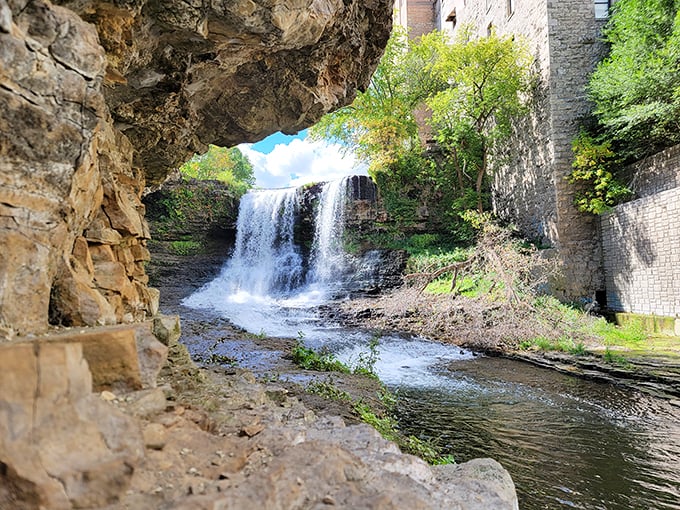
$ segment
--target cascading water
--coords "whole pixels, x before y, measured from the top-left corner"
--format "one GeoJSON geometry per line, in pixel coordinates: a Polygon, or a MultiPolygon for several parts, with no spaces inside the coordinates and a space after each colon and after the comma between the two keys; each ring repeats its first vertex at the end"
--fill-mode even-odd
{"type": "Polygon", "coordinates": [[[301,285],[303,273],[302,260],[299,248],[294,243],[294,234],[296,193],[296,189],[286,189],[251,192],[243,197],[240,205],[237,223],[237,235],[234,253],[223,273],[224,280],[229,284],[225,290],[233,293],[244,292],[256,296],[265,296],[288,295],[301,285]]]}
{"type": "Polygon", "coordinates": [[[315,232],[311,258],[311,270],[309,274],[309,283],[328,286],[338,281],[348,268],[347,255],[344,248],[345,213],[347,205],[348,177],[325,184],[320,197],[319,207],[315,220],[315,232]]]}
{"type": "Polygon", "coordinates": [[[296,189],[253,191],[242,197],[237,224],[237,235],[234,253],[218,277],[203,288],[184,300],[183,304],[190,307],[215,309],[225,315],[236,324],[247,329],[252,329],[254,325],[271,334],[295,336],[301,325],[293,320],[281,320],[281,314],[292,308],[299,310],[321,303],[338,290],[338,284],[348,269],[348,260],[343,248],[344,214],[347,201],[347,178],[325,184],[320,194],[311,253],[308,261],[304,261],[301,248],[294,243],[298,197],[296,189]]]}

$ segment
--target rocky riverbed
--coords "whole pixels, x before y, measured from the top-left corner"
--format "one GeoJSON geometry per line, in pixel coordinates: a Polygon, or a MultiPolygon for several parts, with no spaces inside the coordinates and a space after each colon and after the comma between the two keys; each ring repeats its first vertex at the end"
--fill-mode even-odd
{"type": "MultiPolygon", "coordinates": [[[[249,342],[259,350],[268,348],[277,353],[274,372],[304,373],[279,354],[294,342],[249,335],[220,318],[183,308],[179,301],[219,271],[219,258],[209,255],[189,258],[169,255],[162,258],[160,273],[150,268],[154,284],[160,287],[162,297],[161,308],[166,313],[182,311],[183,336],[171,345],[168,363],[160,373],[158,389],[118,395],[103,394],[108,404],[137,417],[142,427],[145,447],[145,458],[132,476],[130,486],[120,502],[108,506],[106,510],[152,508],[192,509],[201,508],[434,508],[488,509],[518,508],[514,486],[508,473],[492,459],[478,459],[464,464],[432,467],[414,456],[401,453],[396,445],[383,439],[370,425],[357,423],[342,405],[306,393],[261,372],[258,380],[250,370],[217,363],[200,368],[195,365],[182,342],[202,341],[249,342]],[[200,275],[189,271],[168,271],[175,261],[178,268],[201,267],[200,275]]],[[[356,394],[375,394],[375,381],[350,375],[334,378],[339,389],[356,394]]]]}

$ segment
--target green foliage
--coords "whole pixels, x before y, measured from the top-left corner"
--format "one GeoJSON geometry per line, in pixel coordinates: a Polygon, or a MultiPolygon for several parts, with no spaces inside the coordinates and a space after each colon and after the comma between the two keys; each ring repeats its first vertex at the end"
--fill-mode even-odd
{"type": "Polygon", "coordinates": [[[575,158],[572,165],[573,169],[567,178],[570,183],[584,183],[585,189],[576,195],[575,203],[580,211],[596,214],[601,214],[613,206],[629,198],[633,193],[616,179],[610,169],[616,162],[614,153],[609,142],[598,143],[589,135],[583,131],[573,140],[572,147],[575,158]]]}
{"type": "Polygon", "coordinates": [[[200,155],[195,155],[179,168],[182,175],[188,178],[194,178],[200,180],[218,180],[230,185],[235,190],[242,195],[256,183],[252,164],[244,154],[236,147],[228,148],[210,145],[207,153],[200,155]]]}
{"type": "Polygon", "coordinates": [[[603,343],[607,346],[638,347],[649,337],[645,330],[642,321],[632,321],[620,326],[607,321],[603,318],[599,318],[593,325],[593,332],[602,339],[603,343]]]}
{"type": "MultiPolygon", "coordinates": [[[[203,182],[191,184],[186,183],[170,186],[155,193],[161,195],[147,210],[147,215],[152,223],[154,239],[163,240],[173,240],[179,233],[186,232],[191,225],[210,224],[218,223],[225,225],[235,222],[238,210],[238,201],[240,194],[232,188],[223,187],[216,183],[203,182]]],[[[175,247],[180,251],[187,247],[180,244],[175,247]]]]}
{"type": "Polygon", "coordinates": [[[385,439],[395,442],[403,452],[418,456],[427,462],[433,465],[439,465],[456,463],[452,455],[441,455],[437,448],[431,443],[412,435],[406,436],[399,431],[397,421],[391,415],[378,416],[369,406],[362,402],[355,402],[353,407],[355,412],[361,420],[375,428],[385,439]]]}
{"type": "Polygon", "coordinates": [[[190,256],[202,252],[203,246],[201,242],[189,240],[177,240],[171,242],[169,246],[169,251],[175,255],[186,256],[190,256]]]}
{"type": "Polygon", "coordinates": [[[322,118],[320,122],[310,129],[310,139],[324,139],[339,143],[351,149],[361,158],[370,163],[371,170],[388,167],[402,151],[418,145],[417,126],[413,113],[416,102],[408,88],[408,70],[400,65],[408,47],[408,40],[405,32],[399,28],[394,28],[382,58],[366,91],[358,93],[353,104],[340,109],[322,118]]]}
{"type": "Polygon", "coordinates": [[[532,83],[531,67],[532,57],[526,46],[516,37],[499,37],[494,33],[484,38],[471,38],[472,31],[468,29],[452,44],[445,33],[435,32],[422,37],[420,44],[438,56],[424,71],[436,77],[433,81],[450,85],[428,93],[425,101],[432,113],[430,121],[436,139],[440,146],[450,153],[459,180],[462,185],[464,175],[471,174],[474,178],[473,185],[477,198],[477,209],[481,212],[484,207],[483,189],[490,158],[498,147],[511,136],[513,121],[528,111],[526,103],[532,83]]]}
{"type": "Polygon", "coordinates": [[[533,339],[524,341],[519,344],[519,348],[523,350],[530,350],[553,351],[564,352],[579,356],[589,354],[585,346],[582,342],[575,342],[572,338],[562,337],[556,340],[543,337],[538,337],[533,339]]]}
{"type": "Polygon", "coordinates": [[[603,360],[609,363],[621,366],[625,368],[631,366],[630,362],[626,358],[623,354],[613,352],[608,346],[603,355],[603,360]]]}
{"type": "Polygon", "coordinates": [[[637,159],[666,146],[680,143],[680,23],[680,0],[618,0],[614,5],[612,15],[604,34],[611,47],[609,56],[599,64],[590,81],[589,88],[590,96],[595,104],[595,116],[604,129],[606,137],[614,142],[617,151],[627,159],[637,159]]]}
{"type": "Polygon", "coordinates": [[[350,373],[349,367],[336,359],[334,355],[330,353],[319,353],[311,349],[304,346],[301,341],[297,341],[291,352],[292,361],[297,365],[303,369],[323,372],[333,372],[350,373]]]}
{"type": "Polygon", "coordinates": [[[341,390],[334,384],[332,380],[329,379],[325,381],[313,381],[306,386],[306,390],[310,393],[315,394],[327,399],[342,402],[352,402],[353,400],[350,394],[345,391],[341,390]]]}
{"type": "Polygon", "coordinates": [[[514,38],[500,38],[494,34],[486,38],[472,39],[467,31],[464,38],[451,42],[445,33],[435,32],[410,41],[402,30],[395,30],[368,89],[359,95],[353,104],[324,117],[311,131],[312,138],[322,138],[342,143],[370,163],[369,172],[376,183],[382,200],[391,219],[403,229],[426,221],[430,230],[443,233],[462,243],[470,242],[475,234],[458,213],[472,207],[482,210],[488,205],[487,178],[488,162],[510,134],[512,121],[526,111],[525,101],[531,85],[531,58],[524,45],[514,38]],[[414,115],[417,110],[431,114],[432,133],[439,145],[438,150],[425,152],[420,141],[414,115]]]}
{"type": "Polygon", "coordinates": [[[368,347],[368,351],[361,351],[358,356],[358,358],[352,369],[353,373],[370,377],[375,379],[379,379],[375,371],[375,365],[379,359],[379,353],[378,348],[380,339],[380,335],[376,335],[371,338],[368,347]]]}

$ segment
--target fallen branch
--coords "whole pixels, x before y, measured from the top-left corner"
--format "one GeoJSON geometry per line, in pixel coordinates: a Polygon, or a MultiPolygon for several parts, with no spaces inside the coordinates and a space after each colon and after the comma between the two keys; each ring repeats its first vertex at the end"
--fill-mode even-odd
{"type": "Polygon", "coordinates": [[[437,271],[426,273],[413,273],[403,276],[406,280],[410,279],[425,278],[425,284],[420,287],[419,294],[423,292],[428,285],[442,275],[450,272],[454,272],[450,290],[451,292],[454,289],[460,270],[472,264],[473,261],[477,258],[477,254],[475,254],[465,261],[460,262],[448,265],[437,270],[437,271]]]}

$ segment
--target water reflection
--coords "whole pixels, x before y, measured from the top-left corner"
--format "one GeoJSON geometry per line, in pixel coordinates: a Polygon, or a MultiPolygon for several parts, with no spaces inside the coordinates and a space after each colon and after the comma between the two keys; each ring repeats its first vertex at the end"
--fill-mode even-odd
{"type": "Polygon", "coordinates": [[[475,383],[450,391],[447,387],[414,388],[403,385],[393,387],[400,395],[399,420],[405,431],[437,442],[460,461],[487,455],[500,461],[510,472],[517,486],[521,509],[563,508],[604,509],[680,509],[680,410],[665,402],[608,385],[576,379],[555,372],[500,358],[480,358],[458,361],[436,369],[441,374],[446,373],[451,380],[467,380],[475,383]]]}

